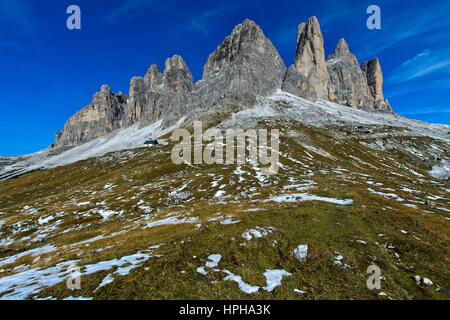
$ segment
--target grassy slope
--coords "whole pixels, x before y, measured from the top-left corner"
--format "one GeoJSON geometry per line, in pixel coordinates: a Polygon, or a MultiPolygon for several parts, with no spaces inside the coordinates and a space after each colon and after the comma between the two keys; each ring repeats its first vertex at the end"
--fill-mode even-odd
{"type": "MultiPolygon", "coordinates": [[[[296,124],[271,123],[283,128],[281,148],[283,169],[275,176],[259,181],[252,165],[242,165],[244,182],[234,171],[237,166],[175,166],[170,160],[171,145],[112,153],[101,158],[82,161],[66,166],[34,173],[0,183],[0,238],[0,259],[31,249],[50,244],[58,247],[57,251],[40,255],[40,260],[28,254],[10,264],[0,266],[0,279],[29,268],[47,268],[63,261],[79,259],[80,266],[123,257],[158,244],[164,244],[154,252],[162,256],[151,258],[125,276],[116,276],[115,281],[93,292],[110,270],[82,276],[82,290],[69,291],[64,282],[43,290],[34,297],[54,297],[81,296],[102,299],[368,299],[383,298],[366,288],[366,268],[373,263],[379,266],[385,279],[381,290],[394,299],[448,299],[450,274],[448,270],[449,242],[448,222],[449,210],[448,184],[427,176],[428,164],[408,159],[404,153],[375,151],[359,143],[357,139],[345,136],[345,128],[338,133],[296,124]],[[263,272],[267,269],[284,269],[294,275],[283,278],[282,285],[269,292],[262,290],[250,295],[240,291],[236,282],[224,281],[225,273],[210,270],[206,276],[196,272],[197,267],[204,266],[207,256],[218,253],[223,256],[218,268],[229,270],[251,285],[265,286],[263,272]],[[266,202],[270,196],[295,192],[283,186],[303,183],[310,180],[316,183],[307,193],[328,197],[353,200],[353,205],[341,206],[321,201],[305,201],[289,203],[266,202]],[[248,241],[241,238],[243,232],[256,226],[275,227],[277,231],[261,239],[248,241]],[[197,222],[145,228],[147,222],[172,217],[198,217],[197,222]],[[293,257],[292,252],[298,244],[309,244],[308,261],[301,263],[293,257]],[[427,277],[440,287],[417,285],[412,277],[416,274],[427,277]],[[101,208],[121,213],[104,220],[95,210],[101,208]],[[345,270],[334,264],[335,250],[344,257],[342,262],[351,266],[345,270]],[[240,223],[225,225],[209,219],[228,216],[240,223]],[[308,145],[326,150],[333,158],[311,151],[308,145]],[[404,201],[371,192],[367,188],[387,194],[394,193],[404,201]],[[41,225],[37,220],[50,215],[55,219],[41,225]],[[79,243],[100,235],[105,237],[89,243],[79,243]],[[225,190],[223,198],[214,197],[218,190],[225,190]],[[306,294],[293,293],[294,288],[305,290],[306,294]],[[172,192],[185,186],[178,194],[172,192]]],[[[404,137],[408,142],[416,139],[404,137]]]]}

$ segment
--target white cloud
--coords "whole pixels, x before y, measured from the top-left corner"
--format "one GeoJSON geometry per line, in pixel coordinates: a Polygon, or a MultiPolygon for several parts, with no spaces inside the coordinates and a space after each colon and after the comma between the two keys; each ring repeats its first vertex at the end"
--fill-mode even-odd
{"type": "Polygon", "coordinates": [[[450,73],[450,54],[449,50],[434,51],[427,49],[417,54],[412,58],[405,61],[395,70],[392,72],[393,76],[388,78],[386,82],[388,85],[404,83],[424,77],[431,74],[442,73],[450,73]]]}
{"type": "Polygon", "coordinates": [[[122,20],[127,21],[134,17],[138,16],[144,13],[144,12],[149,6],[154,1],[150,0],[126,0],[119,6],[115,8],[106,15],[106,21],[112,24],[118,23],[122,20]]]}
{"type": "Polygon", "coordinates": [[[381,6],[382,30],[375,32],[366,32],[364,36],[360,34],[355,34],[353,39],[349,39],[352,43],[356,44],[362,54],[373,56],[381,52],[406,43],[425,43],[430,47],[442,46],[443,41],[448,41],[450,26],[450,19],[448,19],[448,13],[450,9],[450,2],[446,1],[434,2],[430,2],[418,10],[417,6],[404,6],[404,1],[392,1],[381,6]],[[396,14],[387,14],[394,11],[396,14]]]}
{"type": "Polygon", "coordinates": [[[215,8],[206,10],[195,16],[189,19],[187,26],[189,29],[202,32],[205,35],[209,35],[209,30],[212,23],[214,23],[214,18],[216,18],[227,14],[234,10],[234,7],[230,3],[221,4],[215,8]]]}

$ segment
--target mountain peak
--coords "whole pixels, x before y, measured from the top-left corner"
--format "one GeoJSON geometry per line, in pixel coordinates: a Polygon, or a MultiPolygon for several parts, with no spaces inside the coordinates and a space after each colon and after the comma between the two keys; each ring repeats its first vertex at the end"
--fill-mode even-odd
{"type": "MultiPolygon", "coordinates": [[[[333,53],[328,56],[327,61],[329,61],[333,59],[344,59],[350,61],[350,63],[359,69],[359,64],[355,56],[350,52],[349,47],[347,43],[344,38],[341,38],[338,42],[335,49],[333,53]]],[[[354,72],[358,72],[360,70],[354,70],[354,72]]]]}
{"type": "Polygon", "coordinates": [[[300,38],[302,35],[309,34],[312,39],[312,35],[323,39],[323,38],[319,22],[316,16],[312,16],[305,22],[303,22],[298,25],[297,36],[297,50],[299,50],[299,44],[301,43],[300,38]]]}
{"type": "Polygon", "coordinates": [[[287,85],[295,91],[300,94],[307,86],[310,92],[303,97],[313,100],[317,98],[323,98],[327,99],[329,96],[329,91],[330,83],[325,61],[324,42],[319,23],[316,17],[312,16],[307,22],[300,23],[298,27],[296,54],[293,64],[294,68],[290,68],[289,75],[286,76],[292,84],[287,85]]]}
{"type": "Polygon", "coordinates": [[[147,83],[149,88],[154,88],[160,85],[162,82],[163,75],[161,73],[157,65],[156,64],[152,64],[154,65],[151,65],[146,74],[144,78],[147,83]]]}
{"type": "Polygon", "coordinates": [[[253,103],[258,95],[266,95],[280,89],[286,68],[282,59],[276,49],[257,24],[247,19],[240,24],[234,27],[232,31],[208,58],[204,68],[202,81],[198,83],[194,103],[201,108],[209,107],[221,100],[226,99],[235,102],[253,103]],[[203,97],[198,95],[208,95],[203,97]]]}
{"type": "Polygon", "coordinates": [[[187,68],[186,64],[182,57],[178,55],[173,55],[171,58],[167,58],[165,62],[165,68],[164,73],[168,72],[169,71],[174,68],[179,68],[183,69],[187,68]]]}
{"type": "Polygon", "coordinates": [[[375,57],[368,61],[362,63],[361,68],[364,72],[366,74],[367,80],[373,96],[376,101],[383,101],[384,97],[382,89],[383,78],[380,64],[378,59],[379,58],[375,57]]]}
{"type": "Polygon", "coordinates": [[[178,55],[174,55],[173,57],[166,59],[165,64],[165,69],[163,73],[164,81],[169,87],[176,92],[182,92],[191,91],[193,88],[193,78],[190,71],[182,57],[178,55]]]}
{"type": "Polygon", "coordinates": [[[339,56],[344,56],[351,52],[350,51],[348,45],[344,38],[341,38],[337,44],[336,49],[335,47],[334,55],[339,56]]]}
{"type": "Polygon", "coordinates": [[[230,35],[230,36],[237,33],[241,32],[244,29],[254,29],[259,31],[262,32],[262,31],[259,25],[254,22],[255,21],[248,19],[246,19],[234,27],[230,35]]]}
{"type": "Polygon", "coordinates": [[[104,92],[111,92],[111,89],[108,85],[104,84],[101,86],[101,90],[99,91],[104,92]]]}

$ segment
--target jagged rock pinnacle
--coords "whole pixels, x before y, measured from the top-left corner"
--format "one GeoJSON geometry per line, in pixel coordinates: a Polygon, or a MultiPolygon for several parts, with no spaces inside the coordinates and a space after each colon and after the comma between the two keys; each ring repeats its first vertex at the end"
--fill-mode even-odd
{"type": "Polygon", "coordinates": [[[61,132],[57,132],[55,142],[55,146],[74,146],[105,135],[119,128],[124,108],[127,98],[122,92],[116,95],[111,91],[110,87],[102,84],[100,92],[94,94],[92,102],[88,105],[80,110],[67,121],[61,132]]]}
{"type": "Polygon", "coordinates": [[[258,95],[267,95],[281,87],[286,68],[278,52],[256,23],[247,19],[235,27],[230,35],[226,37],[214,52],[210,54],[204,67],[203,78],[196,86],[192,104],[200,108],[206,108],[225,100],[232,103],[253,103],[258,95]]]}
{"type": "Polygon", "coordinates": [[[332,88],[326,66],[324,48],[324,43],[322,34],[319,23],[316,17],[310,17],[307,22],[301,23],[298,27],[296,54],[293,66],[289,68],[285,78],[285,82],[283,85],[283,89],[297,95],[313,101],[319,98],[329,99],[332,88]]]}

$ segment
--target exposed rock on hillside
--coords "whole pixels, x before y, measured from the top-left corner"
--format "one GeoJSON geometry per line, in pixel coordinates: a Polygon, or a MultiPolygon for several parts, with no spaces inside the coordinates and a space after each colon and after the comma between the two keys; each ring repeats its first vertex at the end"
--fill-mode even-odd
{"type": "Polygon", "coordinates": [[[335,97],[334,102],[358,108],[374,108],[374,101],[365,74],[361,69],[356,57],[351,53],[345,40],[341,39],[338,43],[333,54],[330,55],[327,60],[327,69],[332,83],[335,89],[335,97]]]}
{"type": "Polygon", "coordinates": [[[334,96],[325,61],[324,42],[319,23],[316,17],[312,17],[305,23],[301,23],[298,27],[296,55],[293,66],[288,69],[283,89],[297,95],[313,101],[319,98],[327,99],[334,96]]]}
{"type": "Polygon", "coordinates": [[[367,81],[372,94],[373,98],[375,102],[375,108],[378,109],[392,112],[392,109],[387,100],[388,99],[384,100],[384,97],[382,89],[383,78],[380,64],[378,58],[375,57],[371,60],[367,62],[362,62],[361,68],[366,75],[367,81]]]}
{"type": "Polygon", "coordinates": [[[298,28],[296,57],[292,66],[290,66],[286,74],[282,88],[286,91],[311,101],[321,98],[334,102],[357,108],[374,111],[393,112],[388,102],[384,100],[382,90],[382,77],[381,68],[376,57],[360,66],[356,58],[350,51],[344,39],[339,41],[334,51],[325,62],[324,43],[319,23],[316,17],[311,17],[308,21],[300,24],[298,28]]]}
{"type": "Polygon", "coordinates": [[[237,25],[229,35],[208,58],[206,65],[204,66],[203,79],[196,84],[193,99],[194,106],[202,108],[209,107],[224,99],[228,102],[253,103],[258,95],[267,95],[281,88],[286,69],[285,65],[278,52],[256,23],[250,20],[246,20],[241,24],[237,25]]]}
{"type": "Polygon", "coordinates": [[[151,66],[144,78],[140,77],[135,77],[131,79],[130,88],[130,98],[126,107],[124,117],[122,123],[125,128],[139,121],[141,127],[162,119],[168,123],[173,123],[188,112],[187,106],[193,86],[193,79],[191,73],[182,58],[175,54],[173,57],[166,60],[164,73],[162,75],[156,65],[151,66]]]}
{"type": "Polygon", "coordinates": [[[54,146],[74,146],[105,135],[119,128],[127,98],[126,94],[119,92],[116,96],[111,90],[109,86],[103,85],[100,92],[94,94],[92,102],[88,105],[79,111],[67,121],[61,132],[57,132],[54,146]]]}

